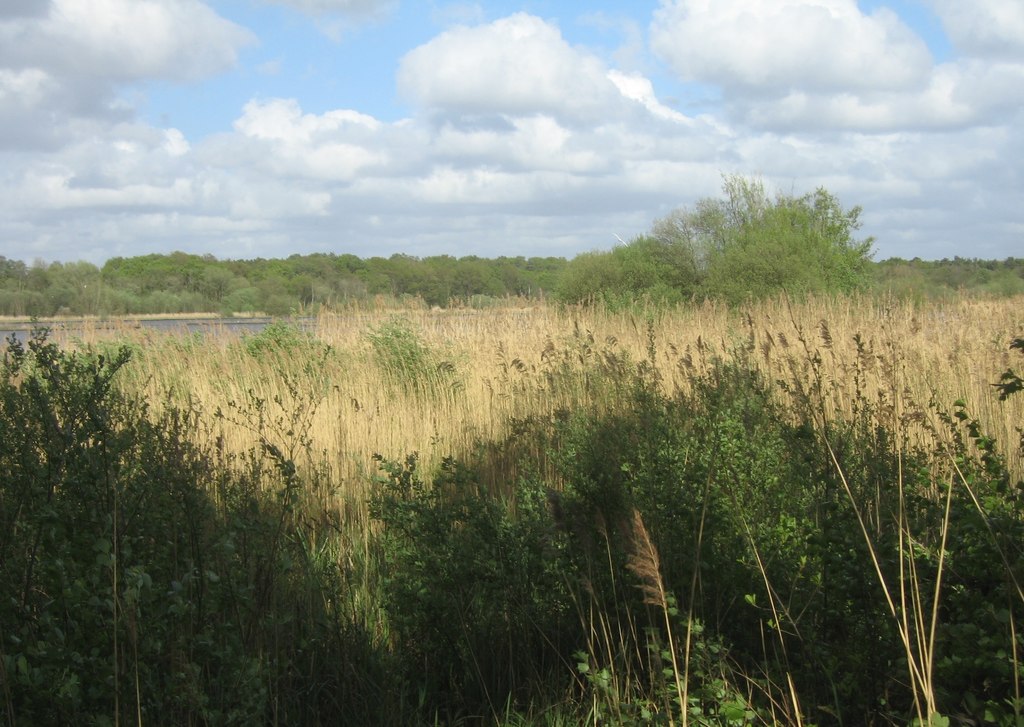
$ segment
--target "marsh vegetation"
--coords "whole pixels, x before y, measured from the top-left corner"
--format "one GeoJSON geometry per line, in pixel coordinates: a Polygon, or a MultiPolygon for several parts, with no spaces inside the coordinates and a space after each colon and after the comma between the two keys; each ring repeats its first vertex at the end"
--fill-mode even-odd
{"type": "Polygon", "coordinates": [[[925,302],[865,297],[770,298],[738,309],[712,303],[683,307],[522,305],[478,311],[366,308],[357,315],[322,313],[311,331],[281,321],[248,337],[134,330],[44,334],[7,346],[0,381],[0,604],[2,712],[7,723],[276,724],[967,724],[1021,724],[1024,592],[1022,458],[1021,299],[925,302]]]}

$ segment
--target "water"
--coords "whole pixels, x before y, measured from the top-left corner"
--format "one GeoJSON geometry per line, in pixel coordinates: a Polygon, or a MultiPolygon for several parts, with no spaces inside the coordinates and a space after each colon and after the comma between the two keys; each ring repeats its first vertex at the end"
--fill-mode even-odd
{"type": "MultiPolygon", "coordinates": [[[[145,319],[123,319],[52,321],[39,320],[35,325],[46,327],[63,338],[73,338],[82,335],[86,330],[90,333],[130,329],[149,329],[168,333],[197,334],[205,335],[213,331],[216,335],[231,334],[238,335],[258,333],[277,319],[266,317],[237,319],[233,318],[196,318],[182,317],[177,318],[145,319]]],[[[0,324],[0,336],[5,341],[12,335],[24,344],[30,337],[33,324],[27,323],[9,324],[0,324]]],[[[316,319],[311,316],[287,319],[305,330],[312,330],[315,326],[316,319]]]]}

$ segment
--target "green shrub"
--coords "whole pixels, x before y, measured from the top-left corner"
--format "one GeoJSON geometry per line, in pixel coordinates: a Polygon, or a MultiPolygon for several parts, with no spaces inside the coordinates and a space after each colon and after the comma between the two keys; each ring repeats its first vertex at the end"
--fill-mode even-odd
{"type": "Polygon", "coordinates": [[[443,357],[429,347],[406,319],[394,317],[378,326],[369,328],[366,334],[374,357],[389,384],[406,393],[431,397],[453,393],[461,388],[454,362],[443,357]]]}
{"type": "Polygon", "coordinates": [[[257,358],[273,355],[290,355],[295,352],[308,349],[315,340],[312,335],[295,323],[279,320],[275,320],[256,333],[243,335],[243,345],[246,352],[250,355],[257,358]]]}
{"type": "Polygon", "coordinates": [[[131,358],[126,349],[110,354],[63,352],[39,333],[26,346],[9,341],[0,378],[0,484],[0,614],[4,712],[16,724],[106,724],[124,720],[168,724],[336,723],[347,718],[372,723],[388,703],[373,696],[378,661],[364,632],[343,611],[348,575],[321,553],[328,522],[295,495],[305,486],[280,450],[255,450],[235,462],[189,443],[201,420],[196,412],[171,409],[155,417],[142,401],[122,393],[112,383],[131,358]]]}
{"type": "Polygon", "coordinates": [[[437,713],[448,719],[461,715],[497,715],[511,702],[524,704],[547,691],[553,675],[564,674],[564,665],[576,642],[565,640],[576,635],[565,626],[572,621],[559,539],[553,530],[542,491],[524,486],[517,493],[516,507],[493,498],[479,484],[473,472],[448,459],[431,484],[420,479],[415,455],[400,463],[381,461],[382,475],[370,509],[382,526],[378,542],[384,569],[383,600],[407,687],[420,693],[423,704],[422,718],[437,713]]]}

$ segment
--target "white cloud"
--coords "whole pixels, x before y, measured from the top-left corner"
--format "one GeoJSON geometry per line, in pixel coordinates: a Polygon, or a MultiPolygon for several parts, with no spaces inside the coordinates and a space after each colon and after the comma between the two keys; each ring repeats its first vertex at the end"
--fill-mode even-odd
{"type": "MultiPolygon", "coordinates": [[[[905,26],[892,11],[883,7],[868,15],[850,0],[663,0],[651,26],[652,47],[681,78],[717,85],[722,91],[723,109],[733,121],[748,128],[785,132],[789,131],[885,133],[889,131],[963,129],[982,122],[1004,121],[1024,103],[1024,65],[1011,60],[956,59],[934,66],[922,39],[905,26]]],[[[989,0],[970,6],[951,0],[933,0],[948,23],[963,22],[958,31],[970,44],[1006,49],[991,38],[1024,38],[1016,32],[1018,14],[1024,24],[1024,5],[989,0]],[[959,15],[972,15],[971,24],[959,15]],[[1008,31],[993,29],[1001,23],[1008,31]]]]}
{"type": "Polygon", "coordinates": [[[0,64],[12,67],[35,66],[70,77],[120,81],[155,77],[173,80],[194,80],[229,67],[235,63],[238,49],[253,40],[249,32],[217,15],[212,9],[197,0],[53,0],[48,15],[0,24],[0,39],[6,41],[7,49],[0,52],[0,64]]]}
{"type": "MultiPolygon", "coordinates": [[[[532,113],[507,117],[503,125],[438,124],[428,115],[387,123],[348,109],[309,114],[295,100],[269,99],[247,103],[232,131],[191,145],[179,131],[120,124],[100,137],[11,166],[0,179],[0,235],[33,233],[32,250],[48,259],[80,259],[90,249],[95,260],[117,252],[102,241],[135,239],[130,254],[182,248],[226,256],[277,256],[296,251],[343,250],[365,256],[402,250],[415,254],[571,254],[613,244],[612,232],[628,239],[674,207],[718,194],[722,172],[759,173],[780,188],[802,192],[824,184],[848,205],[864,204],[869,227],[863,233],[878,235],[883,255],[957,255],[956,241],[971,226],[1011,204],[1014,182],[1002,161],[1020,151],[1019,135],[1007,130],[813,136],[768,132],[738,132],[722,122],[699,118],[683,123],[651,113],[584,125],[567,125],[554,116],[532,113]],[[993,192],[983,208],[973,198],[965,213],[965,189],[977,198],[976,178],[988,180],[993,192]],[[923,223],[915,211],[924,208],[942,223],[923,223]]],[[[971,253],[994,256],[1013,232],[995,228],[971,253]]],[[[624,76],[627,90],[640,110],[648,90],[642,78],[624,76]]]]}
{"type": "Polygon", "coordinates": [[[456,113],[479,114],[494,113],[515,115],[542,113],[592,121],[615,109],[617,93],[601,61],[587,51],[570,46],[563,38],[558,28],[535,16],[519,13],[482,26],[453,28],[408,53],[401,61],[398,76],[399,91],[422,106],[456,113]]]}
{"type": "Polygon", "coordinates": [[[49,0],[5,0],[0,7],[0,19],[7,18],[26,17],[42,15],[49,11],[49,0]]]}
{"type": "Polygon", "coordinates": [[[174,81],[192,81],[226,69],[236,62],[239,48],[254,40],[249,32],[222,18],[198,0],[51,0],[46,13],[0,17],[0,120],[3,124],[0,148],[50,148],[71,142],[77,135],[95,133],[94,123],[121,123],[131,118],[133,111],[116,98],[121,84],[158,78],[174,81]]]}
{"type": "Polygon", "coordinates": [[[608,77],[618,89],[623,96],[641,104],[656,117],[682,123],[688,123],[691,121],[686,116],[662,104],[655,95],[653,85],[650,80],[638,74],[627,74],[613,70],[608,73],[608,77]]]}
{"type": "Polygon", "coordinates": [[[1004,122],[1024,105],[1024,64],[980,63],[973,60],[939,65],[935,68],[925,88],[901,93],[893,92],[816,94],[799,90],[793,90],[776,98],[760,99],[735,99],[730,103],[735,115],[753,127],[778,130],[840,130],[874,132],[887,132],[899,130],[935,130],[965,128],[981,123],[1004,122]]]}
{"type": "MultiPolygon", "coordinates": [[[[777,188],[800,193],[824,184],[847,205],[865,205],[866,234],[878,235],[880,256],[1007,255],[1020,243],[1014,225],[1022,181],[1013,161],[1024,153],[1024,71],[1012,58],[955,57],[935,67],[885,14],[863,15],[849,2],[773,3],[811,37],[774,33],[772,43],[795,42],[807,54],[835,44],[836,56],[809,56],[799,70],[784,48],[777,60],[759,47],[743,58],[715,59],[708,44],[725,54],[751,39],[726,39],[728,22],[747,22],[731,1],[694,3],[697,41],[691,56],[711,69],[703,81],[720,84],[725,102],[688,117],[660,98],[650,76],[610,66],[594,52],[569,44],[556,25],[522,13],[476,27],[453,27],[408,53],[400,63],[399,88],[416,103],[410,117],[388,122],[350,106],[312,114],[309,99],[254,98],[238,110],[233,126],[203,139],[144,124],[112,101],[124,83],[145,80],[140,71],[111,72],[99,36],[117,44],[114,16],[77,36],[81,69],[68,66],[65,50],[46,48],[56,37],[53,17],[0,19],[0,32],[34,40],[31,48],[0,45],[0,238],[20,257],[103,260],[107,256],[183,249],[232,257],[326,250],[359,254],[572,254],[636,235],[674,207],[719,194],[721,173],[760,174],[777,188]],[[883,57],[852,81],[856,41],[883,57]],[[904,51],[914,63],[900,78],[884,78],[884,71],[904,51]],[[770,81],[752,86],[758,72],[770,81]],[[37,150],[24,150],[35,133],[37,150]],[[771,67],[756,70],[751,57],[771,67]],[[836,31],[823,41],[813,34],[836,31]]],[[[157,48],[120,47],[154,78],[183,78],[229,64],[241,41],[229,32],[202,41],[219,49],[180,77],[166,68],[167,47],[189,52],[180,33],[141,23],[157,48]]],[[[752,1],[743,6],[764,33],[772,30],[769,5],[752,1]]],[[[162,19],[200,3],[149,0],[162,19]]],[[[677,16],[684,4],[664,4],[652,32],[677,16]]],[[[124,9],[128,0],[89,0],[91,7],[124,9]]]]}
{"type": "Polygon", "coordinates": [[[48,88],[53,88],[53,79],[43,70],[35,68],[18,70],[0,69],[0,105],[7,106],[18,106],[29,108],[36,106],[48,94],[48,88]]]}
{"type": "Polygon", "coordinates": [[[165,140],[162,148],[168,154],[173,157],[183,157],[191,150],[191,146],[180,131],[176,129],[169,129],[165,131],[165,140]]]}
{"type": "Polygon", "coordinates": [[[1024,4],[1018,0],[973,0],[969,3],[962,0],[930,0],[929,3],[940,17],[947,33],[958,48],[975,56],[1024,60],[1024,4]]]}
{"type": "Polygon", "coordinates": [[[356,19],[367,19],[381,16],[391,12],[397,3],[397,0],[263,0],[269,3],[289,7],[311,15],[337,14],[356,19]]]}
{"type": "Polygon", "coordinates": [[[663,0],[651,25],[651,45],[656,54],[684,79],[747,89],[787,89],[792,87],[822,91],[861,89],[895,89],[913,87],[925,81],[931,61],[925,44],[888,9],[881,8],[869,16],[860,11],[855,0],[663,0]]]}
{"type": "Polygon", "coordinates": [[[490,170],[498,169],[521,174],[530,171],[575,174],[590,174],[601,173],[609,168],[609,160],[599,153],[588,136],[563,126],[554,118],[543,115],[531,115],[510,120],[505,127],[477,128],[445,124],[433,132],[429,142],[431,155],[441,163],[454,165],[462,169],[480,167],[490,170]]]}
{"type": "Polygon", "coordinates": [[[267,101],[251,101],[244,107],[242,116],[235,122],[235,128],[244,134],[255,138],[276,139],[288,142],[309,142],[318,135],[341,131],[347,129],[364,129],[373,131],[382,125],[371,116],[350,110],[333,110],[322,115],[304,114],[295,99],[272,99],[267,101]]]}
{"type": "Polygon", "coordinates": [[[371,148],[379,143],[374,134],[382,125],[372,117],[349,110],[334,110],[321,115],[304,114],[296,101],[291,99],[273,99],[268,101],[251,101],[245,107],[242,115],[235,123],[235,129],[246,138],[261,145],[264,153],[255,156],[255,165],[265,165],[273,174],[314,178],[322,180],[349,180],[365,168],[383,163],[387,155],[383,149],[371,148]]]}

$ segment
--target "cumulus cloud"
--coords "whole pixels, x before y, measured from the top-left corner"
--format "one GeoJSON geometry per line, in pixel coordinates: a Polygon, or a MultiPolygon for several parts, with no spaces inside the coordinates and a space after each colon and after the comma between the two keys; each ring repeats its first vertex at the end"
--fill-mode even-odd
{"type": "Polygon", "coordinates": [[[315,178],[322,180],[350,180],[368,167],[383,163],[386,157],[375,134],[382,125],[372,117],[350,110],[334,110],[321,115],[304,114],[294,99],[273,99],[266,101],[253,101],[248,103],[234,126],[251,144],[258,144],[262,152],[255,158],[271,173],[280,176],[315,178]]]}
{"type": "Polygon", "coordinates": [[[51,0],[44,13],[0,16],[0,148],[53,147],[67,142],[79,133],[92,133],[92,122],[121,123],[130,118],[133,112],[116,98],[121,84],[148,79],[191,81],[224,70],[236,62],[239,48],[254,40],[249,32],[222,18],[198,0],[51,0]]]}
{"type": "Polygon", "coordinates": [[[35,106],[49,93],[52,86],[53,80],[46,72],[36,68],[18,70],[0,69],[0,105],[6,108],[17,106],[28,108],[35,106]]]}
{"type": "Polygon", "coordinates": [[[1023,5],[990,0],[968,6],[951,0],[931,0],[949,28],[956,24],[955,38],[969,47],[993,52],[993,59],[959,57],[935,66],[923,42],[886,7],[867,15],[851,0],[663,0],[651,26],[652,49],[683,79],[713,84],[722,89],[724,107],[733,121],[746,127],[781,132],[815,131],[883,133],[900,130],[930,131],[967,128],[984,120],[1007,120],[1024,101],[1024,66],[1009,57],[1014,46],[1024,49],[1023,5]]]}
{"type": "Polygon", "coordinates": [[[779,130],[819,130],[881,132],[900,130],[937,130],[969,127],[975,124],[1008,120],[1024,103],[1024,65],[959,62],[939,65],[933,72],[925,89],[903,93],[890,92],[817,94],[794,90],[774,99],[759,100],[755,103],[735,102],[737,115],[753,126],[779,130]]]}
{"type": "Polygon", "coordinates": [[[1024,3],[1004,0],[974,0],[968,3],[957,0],[930,0],[930,4],[941,19],[947,34],[957,48],[972,55],[982,57],[1024,60],[1024,3]]]}
{"type": "MultiPolygon", "coordinates": [[[[1015,184],[1003,160],[1020,151],[1019,135],[1006,130],[971,130],[923,133],[846,133],[839,139],[767,131],[742,133],[722,122],[697,118],[683,123],[646,110],[649,89],[641,77],[619,77],[633,103],[648,115],[574,126],[546,114],[509,115],[503,124],[440,123],[423,115],[390,123],[345,108],[311,114],[293,99],[264,99],[247,103],[230,131],[193,143],[176,131],[125,123],[45,156],[16,157],[0,176],[0,234],[51,260],[183,249],[226,256],[278,256],[297,251],[342,250],[365,256],[401,250],[413,254],[573,254],[637,234],[674,207],[719,192],[721,172],[761,173],[779,188],[801,192],[824,184],[848,204],[863,204],[867,210],[865,234],[879,234],[885,254],[940,256],[962,253],[956,246],[974,218],[964,213],[964,193],[979,194],[971,179],[987,179],[1004,193],[989,197],[987,214],[1009,204],[1015,184]],[[914,210],[927,210],[927,225],[914,210]]],[[[994,256],[1011,232],[995,229],[971,253],[994,256]]]]}
{"type": "Polygon", "coordinates": [[[542,113],[592,121],[614,109],[619,94],[607,76],[607,70],[597,56],[568,44],[557,27],[535,16],[519,13],[482,26],[452,28],[403,56],[398,73],[398,86],[401,93],[421,106],[462,114],[519,114],[542,113]]]}
{"type": "Polygon", "coordinates": [[[682,123],[689,123],[689,119],[685,115],[666,106],[658,100],[654,92],[653,84],[648,78],[636,73],[628,74],[613,70],[608,73],[608,77],[624,97],[631,99],[641,104],[652,114],[657,117],[682,123]]]}
{"type": "Polygon", "coordinates": [[[254,40],[249,32],[221,17],[199,0],[51,0],[48,14],[36,17],[15,19],[0,24],[0,64],[9,68],[33,67],[76,78],[96,78],[108,81],[126,81],[147,78],[194,80],[225,69],[236,62],[238,48],[254,40]]]}
{"type": "Polygon", "coordinates": [[[880,8],[870,15],[862,13],[855,0],[663,0],[651,25],[651,45],[656,54],[684,79],[754,90],[799,88],[826,91],[858,89],[895,89],[913,87],[925,81],[931,62],[927,47],[891,10],[880,8]]]}
{"type": "MultiPolygon", "coordinates": [[[[452,27],[407,54],[400,62],[398,88],[414,104],[409,118],[385,121],[356,106],[314,111],[306,99],[258,97],[241,106],[231,127],[202,139],[144,124],[116,101],[115,89],[142,76],[114,74],[101,50],[82,52],[82,69],[72,69],[39,39],[56,39],[54,13],[33,18],[0,14],[0,31],[35,40],[35,61],[0,38],[0,236],[27,257],[102,260],[109,256],[181,249],[227,257],[276,256],[321,250],[359,254],[573,254],[637,235],[674,207],[719,194],[722,173],[760,174],[779,189],[804,192],[823,184],[848,204],[865,206],[865,233],[878,236],[881,255],[938,257],[964,254],[963,240],[974,241],[970,254],[996,258],[1019,241],[1019,230],[999,220],[1019,207],[1020,173],[1008,161],[1024,154],[1024,75],[1013,57],[973,55],[933,66],[891,17],[861,14],[851,2],[747,2],[742,6],[766,34],[780,12],[811,39],[776,33],[773,41],[803,43],[801,53],[836,46],[836,58],[807,57],[799,70],[784,48],[775,67],[756,69],[752,59],[714,59],[701,33],[720,54],[736,47],[715,24],[746,19],[731,0],[663,3],[651,34],[672,29],[695,41],[686,68],[699,69],[701,82],[720,85],[725,104],[687,117],[660,98],[650,77],[628,68],[611,67],[595,53],[569,43],[555,24],[520,13],[486,24],[452,27]],[[855,82],[851,75],[859,42],[881,58],[855,82]],[[52,145],[27,152],[8,132],[43,135],[50,132],[52,145]],[[913,66],[895,79],[882,76],[901,51],[913,66]],[[100,92],[91,103],[81,86],[100,92]]],[[[194,69],[174,76],[159,48],[121,51],[142,54],[152,77],[179,79],[228,65],[244,39],[229,29],[202,40],[214,47],[194,69]]],[[[154,20],[148,36],[185,54],[186,42],[154,20]]],[[[146,0],[172,19],[175,9],[200,7],[194,0],[146,0]]],[[[86,0],[93,8],[123,8],[131,0],[86,0]]],[[[75,42],[87,49],[101,43],[83,30],[75,42]]],[[[754,47],[750,56],[771,67],[770,53],[754,47]]],[[[95,32],[112,39],[110,14],[95,32]]],[[[658,50],[678,74],[675,57],[658,50]]]]}
{"type": "Polygon", "coordinates": [[[11,235],[19,225],[34,230],[36,239],[24,243],[49,259],[77,258],[90,249],[73,231],[77,221],[89,238],[137,236],[138,250],[186,248],[222,254],[278,255],[289,236],[309,249],[347,249],[366,256],[388,248],[434,252],[443,234],[458,235],[458,253],[572,254],[610,236],[608,229],[629,237],[650,222],[648,204],[668,206],[687,190],[712,191],[717,183],[717,164],[710,153],[715,132],[705,127],[687,130],[686,140],[651,134],[664,122],[635,101],[621,97],[647,115],[651,129],[631,128],[629,119],[572,127],[546,114],[509,115],[503,124],[438,123],[428,115],[388,123],[349,109],[309,114],[293,99],[264,99],[247,103],[230,131],[191,144],[180,132],[127,123],[44,156],[22,159],[8,170],[1,188],[18,192],[0,198],[0,235],[11,235]],[[508,226],[524,226],[515,251],[506,250],[508,226]]]}

